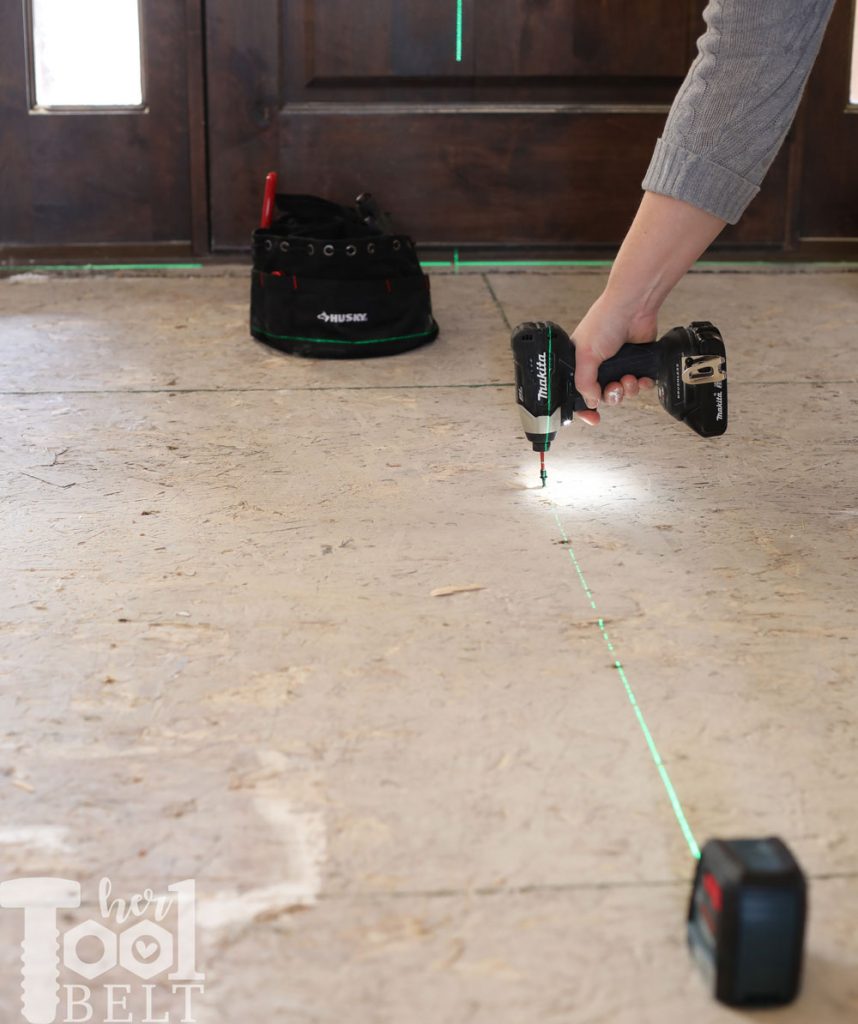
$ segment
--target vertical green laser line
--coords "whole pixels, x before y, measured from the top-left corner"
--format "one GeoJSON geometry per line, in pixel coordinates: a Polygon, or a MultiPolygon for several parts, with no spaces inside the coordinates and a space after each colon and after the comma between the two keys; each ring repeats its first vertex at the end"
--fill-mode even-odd
{"type": "Polygon", "coordinates": [[[456,61],[461,62],[463,58],[463,0],[457,0],[456,25],[456,61]]]}
{"type": "MultiPolygon", "coordinates": [[[[700,850],[686,817],[666,767],[658,750],[622,664],[615,656],[613,664],[622,682],[666,791],[677,821],[693,857],[699,860],[701,855],[700,850]]],[[[583,589],[593,610],[597,610],[594,597],[576,557],[570,541],[555,509],[554,516],[583,589]]],[[[607,632],[602,618],[598,618],[597,625],[609,651],[614,654],[615,650],[607,632]]]]}

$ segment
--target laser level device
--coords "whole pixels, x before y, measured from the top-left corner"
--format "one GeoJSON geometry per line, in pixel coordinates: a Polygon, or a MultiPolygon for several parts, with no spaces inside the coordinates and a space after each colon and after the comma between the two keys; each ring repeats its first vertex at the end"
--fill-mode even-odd
{"type": "MultiPolygon", "coordinates": [[[[602,387],[627,375],[652,378],[656,383],[661,404],[670,414],[704,437],[718,436],[726,432],[728,419],[726,353],[724,343],[717,328],[709,322],[693,322],[687,327],[675,327],[659,340],[641,344],[626,344],[599,368],[598,381],[602,387]]],[[[575,349],[569,335],[554,322],[524,322],[513,331],[511,342],[515,366],[516,397],[526,438],[541,457],[540,474],[544,487],[547,477],[543,460],[561,425],[571,423],[574,412],[586,409],[586,403],[575,387],[575,349]]]]}
{"type": "Polygon", "coordinates": [[[794,856],[779,838],[733,840],[709,840],[702,849],[694,881],[688,915],[687,930],[689,946],[718,1000],[730,1005],[774,1005],[788,1003],[797,995],[800,983],[807,900],[805,878],[794,856]]]}

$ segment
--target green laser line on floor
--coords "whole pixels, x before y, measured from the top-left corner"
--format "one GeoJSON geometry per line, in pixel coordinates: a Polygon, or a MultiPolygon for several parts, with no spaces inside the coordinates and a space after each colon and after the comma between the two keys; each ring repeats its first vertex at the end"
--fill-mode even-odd
{"type": "Polygon", "coordinates": [[[6,265],[0,264],[0,274],[12,272],[39,272],[43,271],[58,272],[80,272],[107,271],[140,270],[198,270],[203,269],[203,263],[130,263],[96,264],[63,264],[41,265],[37,264],[21,265],[6,265]]]}
{"type": "MultiPolygon", "coordinates": [[[[549,267],[571,267],[606,268],[613,266],[613,259],[551,259],[540,260],[488,259],[478,260],[461,259],[457,248],[452,260],[421,260],[423,267],[432,267],[458,269],[462,267],[534,268],[549,267]]],[[[846,261],[806,264],[791,264],[786,262],[766,261],[711,260],[699,261],[691,268],[691,272],[702,269],[712,269],[722,272],[728,272],[733,268],[766,267],[792,273],[806,272],[795,267],[813,267],[815,271],[824,268],[828,270],[851,272],[858,269],[858,263],[846,261]]]]}
{"type": "MultiPolygon", "coordinates": [[[[693,857],[699,860],[701,855],[699,846],[695,838],[663,760],[659,752],[621,661],[617,658],[614,646],[606,630],[604,620],[601,616],[596,623],[609,652],[613,657],[613,665],[622,683],[661,779],[679,827],[693,857]]],[[[555,509],[554,516],[581,585],[592,609],[598,611],[595,599],[573,549],[569,538],[555,509]]]]}

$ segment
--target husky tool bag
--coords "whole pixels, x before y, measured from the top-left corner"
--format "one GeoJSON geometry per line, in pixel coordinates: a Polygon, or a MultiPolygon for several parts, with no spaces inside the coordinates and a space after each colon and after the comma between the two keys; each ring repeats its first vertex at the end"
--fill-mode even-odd
{"type": "Polygon", "coordinates": [[[254,232],[250,330],[254,338],[279,349],[304,356],[349,358],[396,354],[429,342],[436,337],[439,329],[432,315],[429,280],[422,270],[411,237],[394,232],[370,195],[359,196],[356,209],[313,196],[277,194],[271,211],[254,232]]]}

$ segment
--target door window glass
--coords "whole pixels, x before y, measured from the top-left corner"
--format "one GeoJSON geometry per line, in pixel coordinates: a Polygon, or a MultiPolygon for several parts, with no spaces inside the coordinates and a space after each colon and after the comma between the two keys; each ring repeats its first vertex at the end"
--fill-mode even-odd
{"type": "Polygon", "coordinates": [[[35,104],[38,108],[117,107],[140,107],[143,102],[141,63],[139,0],[30,0],[32,20],[32,46],[34,70],[35,104]]]}

